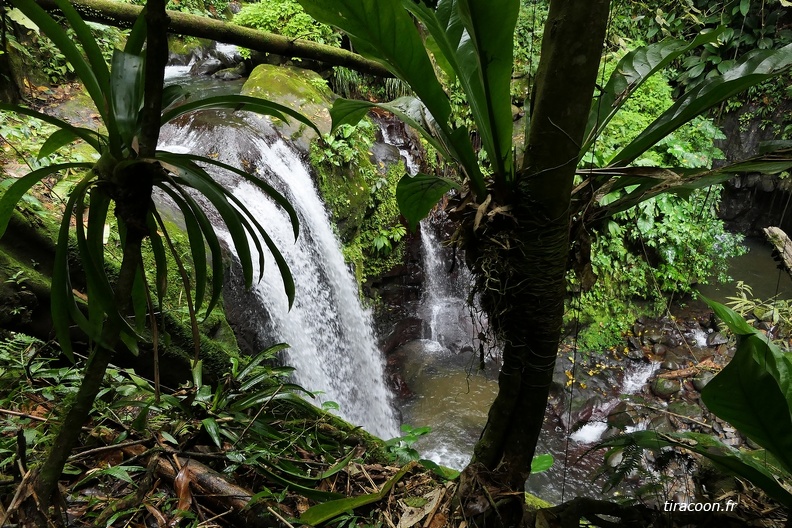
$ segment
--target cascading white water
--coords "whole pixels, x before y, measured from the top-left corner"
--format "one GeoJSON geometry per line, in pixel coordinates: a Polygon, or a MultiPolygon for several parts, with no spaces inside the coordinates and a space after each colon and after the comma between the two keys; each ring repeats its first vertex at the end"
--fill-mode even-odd
{"type": "MultiPolygon", "coordinates": [[[[250,183],[245,181],[223,181],[267,230],[288,263],[296,285],[295,304],[289,312],[281,279],[271,255],[262,282],[253,286],[265,310],[259,325],[273,343],[286,341],[291,347],[286,354],[286,363],[295,367],[294,381],[311,391],[320,391],[319,400],[337,402],[341,416],[383,438],[389,438],[398,434],[397,424],[384,380],[384,363],[375,343],[369,314],[361,307],[356,284],[345,264],[338,241],[331,230],[328,216],[307,168],[294,149],[272,133],[264,120],[249,118],[224,127],[195,126],[182,128],[173,127],[165,131],[163,142],[198,153],[212,155],[229,164],[240,166],[251,164],[256,167],[256,173],[285,195],[296,209],[300,220],[300,236],[296,243],[287,214],[250,183]]],[[[232,248],[230,235],[225,236],[232,248]]]]}
{"type": "Polygon", "coordinates": [[[453,259],[452,251],[442,246],[431,217],[421,221],[421,244],[424,275],[423,317],[426,327],[425,337],[439,343],[444,347],[455,352],[472,345],[477,333],[473,325],[467,303],[472,281],[470,274],[464,265],[455,265],[453,273],[448,269],[453,259]]]}

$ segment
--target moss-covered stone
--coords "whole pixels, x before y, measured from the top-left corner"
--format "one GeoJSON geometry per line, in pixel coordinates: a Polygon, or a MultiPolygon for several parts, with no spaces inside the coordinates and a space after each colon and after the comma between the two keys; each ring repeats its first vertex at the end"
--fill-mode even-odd
{"type": "MultiPolygon", "coordinates": [[[[242,89],[241,94],[264,98],[296,110],[312,120],[323,134],[330,132],[331,124],[329,109],[335,97],[322,77],[315,72],[294,67],[263,64],[254,68],[242,89]]],[[[302,150],[307,151],[312,140],[317,137],[316,132],[305,125],[290,119],[288,123],[278,123],[283,135],[292,139],[302,150]]]]}

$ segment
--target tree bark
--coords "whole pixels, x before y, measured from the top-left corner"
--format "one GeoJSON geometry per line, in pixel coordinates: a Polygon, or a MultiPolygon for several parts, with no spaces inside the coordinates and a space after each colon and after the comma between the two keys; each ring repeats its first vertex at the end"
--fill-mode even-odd
{"type": "Polygon", "coordinates": [[[586,121],[590,109],[608,18],[609,0],[552,0],[546,25],[532,108],[524,165],[518,170],[513,206],[515,221],[508,229],[490,230],[490,238],[480,242],[491,250],[481,249],[477,269],[483,306],[503,347],[503,364],[499,377],[499,393],[489,412],[488,422],[474,451],[474,461],[497,473],[498,480],[513,490],[523,490],[543,422],[561,333],[566,285],[566,273],[569,248],[570,196],[586,121]]]}
{"type": "MultiPolygon", "coordinates": [[[[245,47],[256,51],[313,60],[332,66],[342,66],[368,74],[384,77],[393,77],[392,73],[379,64],[349,51],[300,39],[293,39],[279,35],[264,32],[209,18],[168,10],[167,15],[170,20],[168,32],[187,35],[245,47]]],[[[120,27],[131,27],[143,7],[110,0],[74,0],[72,3],[84,20],[120,27]]],[[[48,10],[58,10],[54,0],[36,0],[39,5],[48,10]]]]}

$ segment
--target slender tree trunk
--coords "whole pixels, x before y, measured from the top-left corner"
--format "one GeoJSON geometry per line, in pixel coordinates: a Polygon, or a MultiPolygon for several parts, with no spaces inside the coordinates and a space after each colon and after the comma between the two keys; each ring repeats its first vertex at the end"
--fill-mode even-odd
{"type": "Polygon", "coordinates": [[[506,219],[488,229],[478,253],[476,269],[484,308],[503,347],[503,364],[499,377],[499,393],[489,412],[488,422],[475,449],[473,461],[496,473],[499,481],[513,490],[524,489],[545,413],[561,332],[566,285],[565,280],[569,247],[569,213],[571,189],[583,134],[592,99],[608,18],[609,0],[552,0],[545,30],[540,64],[532,104],[531,121],[524,164],[518,172],[513,209],[516,222],[506,219]]]}
{"type": "MultiPolygon", "coordinates": [[[[77,445],[82,428],[89,418],[96,397],[102,386],[105,373],[114,353],[114,349],[119,340],[119,325],[109,320],[103,330],[103,341],[105,346],[97,346],[89,359],[83,372],[83,378],[75,400],[62,421],[47,457],[39,470],[34,486],[42,509],[46,512],[52,503],[58,483],[67,460],[73,448],[77,445]]],[[[115,292],[116,302],[122,306],[126,306],[131,295],[133,281],[140,261],[142,235],[127,234],[123,257],[115,292]]]]}
{"type": "MultiPolygon", "coordinates": [[[[41,508],[46,514],[52,504],[61,474],[72,449],[77,445],[82,427],[88,420],[116,346],[120,340],[120,324],[111,318],[106,321],[102,334],[102,342],[93,352],[84,370],[82,383],[75,400],[61,424],[47,458],[39,470],[33,484],[41,508]]],[[[157,171],[161,169],[156,165],[149,164],[142,166],[134,164],[104,180],[108,193],[116,204],[116,215],[120,224],[126,228],[121,266],[114,290],[114,298],[121,314],[128,309],[134,282],[141,263],[141,245],[148,232],[146,217],[151,201],[152,183],[157,171]]],[[[148,22],[145,95],[142,119],[143,126],[139,143],[141,156],[151,156],[155,152],[160,130],[159,122],[161,112],[164,70],[167,59],[167,18],[164,0],[149,0],[147,18],[148,22]]]]}

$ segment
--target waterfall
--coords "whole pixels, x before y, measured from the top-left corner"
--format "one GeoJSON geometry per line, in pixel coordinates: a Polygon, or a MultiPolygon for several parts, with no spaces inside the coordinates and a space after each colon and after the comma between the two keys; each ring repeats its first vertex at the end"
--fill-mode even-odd
{"type": "MultiPolygon", "coordinates": [[[[295,368],[294,381],[310,391],[318,391],[319,402],[337,402],[342,417],[383,438],[389,438],[398,434],[397,424],[384,380],[384,364],[373,335],[370,315],[361,305],[356,284],[345,263],[325,209],[319,197],[308,169],[297,152],[274,133],[266,120],[257,117],[237,118],[220,113],[216,120],[224,125],[233,120],[233,126],[214,126],[203,117],[192,117],[190,126],[166,128],[162,141],[170,148],[188,149],[193,152],[215,156],[223,162],[250,169],[285,195],[297,211],[300,221],[300,236],[296,243],[287,215],[251,183],[224,175],[217,176],[265,227],[289,264],[296,286],[295,303],[290,312],[279,274],[272,257],[268,254],[264,279],[253,287],[264,313],[256,314],[257,331],[267,336],[270,343],[285,342],[290,345],[284,361],[295,368]]],[[[230,234],[223,236],[232,248],[230,234]]]]}

